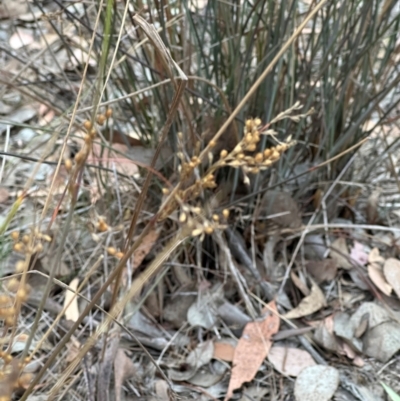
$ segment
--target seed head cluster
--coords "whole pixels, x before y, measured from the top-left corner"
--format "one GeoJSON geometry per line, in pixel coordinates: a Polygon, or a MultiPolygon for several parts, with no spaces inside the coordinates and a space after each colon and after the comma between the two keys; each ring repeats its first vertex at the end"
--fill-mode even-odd
{"type": "Polygon", "coordinates": [[[31,289],[26,281],[27,273],[32,256],[43,251],[43,243],[52,241],[49,235],[40,233],[38,230],[34,229],[26,234],[22,234],[16,231],[11,233],[11,237],[14,251],[20,254],[23,258],[15,263],[15,274],[8,279],[0,291],[0,320],[4,336],[9,333],[13,333],[8,344],[4,343],[0,350],[0,384],[1,394],[0,401],[11,400],[12,392],[18,388],[27,388],[33,377],[32,373],[23,372],[24,367],[31,360],[28,356],[23,362],[15,356],[11,354],[11,347],[12,339],[17,331],[18,318],[23,303],[28,299],[31,289]]]}
{"type": "Polygon", "coordinates": [[[89,155],[92,150],[93,145],[93,141],[96,139],[98,131],[98,126],[103,126],[106,122],[106,121],[112,117],[112,109],[108,108],[104,114],[97,114],[95,124],[93,121],[87,120],[83,123],[83,127],[85,131],[83,147],[75,154],[73,162],[71,159],[67,158],[64,162],[66,170],[71,173],[71,177],[69,187],[70,193],[76,196],[77,189],[78,185],[76,181],[80,171],[81,171],[89,155]]]}
{"type": "Polygon", "coordinates": [[[279,160],[282,154],[296,143],[289,138],[286,142],[280,143],[263,151],[256,152],[262,135],[272,135],[276,132],[272,130],[261,131],[261,120],[257,118],[247,120],[245,124],[243,138],[230,153],[226,150],[221,150],[219,164],[223,166],[230,166],[236,168],[241,168],[245,174],[248,173],[256,174],[271,167],[275,162],[279,160]]]}
{"type": "MultiPolygon", "coordinates": [[[[200,156],[200,147],[195,146],[195,155],[191,157],[187,156],[184,150],[182,133],[178,134],[178,144],[179,150],[177,154],[180,161],[179,171],[180,173],[180,183],[191,182],[186,188],[181,184],[175,194],[175,198],[170,200],[160,217],[160,220],[166,218],[175,210],[180,207],[181,213],[179,221],[188,225],[191,220],[186,218],[188,205],[200,196],[207,190],[216,188],[217,184],[215,179],[217,170],[223,167],[229,166],[235,168],[241,168],[245,178],[245,182],[249,182],[247,175],[249,173],[256,174],[271,167],[274,163],[280,159],[283,153],[296,143],[289,138],[284,142],[275,141],[278,144],[262,151],[256,151],[260,146],[260,142],[262,135],[266,135],[275,136],[275,132],[271,129],[267,130],[263,129],[261,120],[258,118],[246,120],[245,124],[243,136],[240,142],[236,145],[232,151],[224,149],[220,152],[219,159],[214,162],[212,152],[209,153],[209,166],[205,173],[201,175],[198,171],[202,163],[200,156]]],[[[213,225],[206,223],[204,224],[197,222],[192,231],[192,236],[211,234],[213,230],[213,225]]],[[[211,140],[208,145],[211,149],[216,146],[216,140],[211,140]]],[[[169,189],[163,188],[164,195],[169,195],[169,189]]],[[[279,118],[284,118],[289,113],[284,113],[279,118]]],[[[209,221],[215,223],[212,217],[209,221]]]]}

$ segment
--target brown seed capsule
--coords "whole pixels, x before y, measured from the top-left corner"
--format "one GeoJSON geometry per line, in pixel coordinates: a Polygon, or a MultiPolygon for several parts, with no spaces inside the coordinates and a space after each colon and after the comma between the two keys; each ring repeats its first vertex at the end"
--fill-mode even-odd
{"type": "Polygon", "coordinates": [[[279,159],[280,157],[280,155],[278,151],[274,150],[274,151],[270,157],[270,160],[275,161],[279,159]]]}
{"type": "Polygon", "coordinates": [[[25,302],[28,297],[29,291],[28,291],[24,288],[20,288],[17,293],[16,296],[17,300],[18,298],[20,302],[25,302]]]}
{"type": "Polygon", "coordinates": [[[101,125],[103,125],[105,122],[107,118],[106,117],[104,114],[100,114],[96,117],[98,118],[96,119],[98,124],[101,125]]]}
{"type": "Polygon", "coordinates": [[[5,363],[8,364],[12,361],[13,358],[12,355],[8,354],[9,353],[4,353],[4,355],[2,357],[5,363]]]}
{"type": "Polygon", "coordinates": [[[26,265],[25,261],[21,260],[17,262],[15,266],[15,271],[18,273],[22,273],[25,269],[25,265],[26,265]]]}
{"type": "Polygon", "coordinates": [[[96,138],[97,134],[97,130],[94,128],[92,128],[89,133],[91,138],[94,139],[96,138]]]}
{"type": "Polygon", "coordinates": [[[255,162],[257,163],[261,163],[263,160],[263,154],[261,153],[257,153],[254,158],[255,162]]]}
{"type": "Polygon", "coordinates": [[[17,231],[13,231],[11,234],[11,238],[15,241],[17,241],[19,238],[20,233],[17,231]]]}
{"type": "Polygon", "coordinates": [[[117,252],[115,256],[116,258],[121,259],[124,255],[124,253],[120,251],[121,252],[117,252]]]}
{"type": "Polygon", "coordinates": [[[19,243],[15,243],[13,247],[14,251],[19,252],[21,253],[25,251],[25,245],[21,242],[17,242],[19,243]]]}
{"type": "Polygon", "coordinates": [[[106,112],[105,113],[106,118],[108,119],[112,117],[113,111],[111,108],[107,108],[106,112]]]}
{"type": "Polygon", "coordinates": [[[228,209],[224,209],[222,212],[223,217],[226,219],[228,219],[229,215],[229,211],[228,209]]]}
{"type": "Polygon", "coordinates": [[[228,151],[224,149],[220,152],[220,158],[223,159],[227,157],[228,153],[228,151]]]}
{"type": "Polygon", "coordinates": [[[90,131],[92,127],[92,122],[88,120],[86,120],[83,124],[84,128],[88,131],[90,131]]]}
{"type": "Polygon", "coordinates": [[[104,232],[108,230],[109,228],[109,227],[106,222],[102,219],[99,219],[97,226],[97,228],[100,232],[104,232]]]}
{"type": "Polygon", "coordinates": [[[107,253],[111,255],[112,256],[114,256],[117,252],[116,248],[112,247],[108,247],[107,249],[107,253]]]}
{"type": "Polygon", "coordinates": [[[85,153],[87,153],[82,150],[81,150],[77,153],[76,154],[74,158],[77,163],[78,163],[82,162],[85,158],[85,153]]]}
{"type": "Polygon", "coordinates": [[[65,163],[65,167],[68,173],[69,172],[70,172],[72,168],[72,163],[71,159],[66,159],[64,165],[65,163]]]}
{"type": "Polygon", "coordinates": [[[247,129],[251,129],[253,125],[253,120],[249,119],[250,120],[246,120],[245,125],[245,126],[247,129]]]}
{"type": "Polygon", "coordinates": [[[10,297],[4,294],[0,294],[0,306],[7,306],[11,305],[12,301],[10,297]]]}
{"type": "Polygon", "coordinates": [[[272,152],[271,153],[271,149],[265,149],[263,153],[265,158],[269,158],[272,152]]]}
{"type": "Polygon", "coordinates": [[[88,134],[84,136],[84,140],[87,145],[90,145],[92,142],[92,137],[88,134]]]}
{"type": "Polygon", "coordinates": [[[28,388],[30,383],[33,380],[33,376],[34,377],[32,373],[25,372],[21,374],[21,375],[18,379],[18,387],[25,389],[27,389],[28,388]]]}
{"type": "Polygon", "coordinates": [[[203,228],[201,227],[202,228],[197,228],[192,231],[192,236],[194,236],[194,237],[199,235],[203,233],[203,228]]]}
{"type": "Polygon", "coordinates": [[[24,244],[28,244],[30,241],[30,236],[25,234],[26,235],[23,235],[22,239],[21,239],[24,244]]]}
{"type": "Polygon", "coordinates": [[[247,133],[245,137],[245,142],[248,143],[252,143],[253,141],[253,135],[251,133],[247,133]]]}
{"type": "Polygon", "coordinates": [[[20,285],[20,283],[18,279],[16,278],[11,278],[7,283],[6,285],[8,290],[15,293],[16,292],[17,292],[20,285]]]}
{"type": "Polygon", "coordinates": [[[13,307],[10,307],[6,308],[0,308],[0,314],[1,318],[13,317],[11,316],[15,315],[15,308],[13,307]]]}
{"type": "Polygon", "coordinates": [[[213,233],[214,230],[213,227],[209,226],[205,226],[207,227],[204,227],[204,232],[209,235],[213,233]]]}

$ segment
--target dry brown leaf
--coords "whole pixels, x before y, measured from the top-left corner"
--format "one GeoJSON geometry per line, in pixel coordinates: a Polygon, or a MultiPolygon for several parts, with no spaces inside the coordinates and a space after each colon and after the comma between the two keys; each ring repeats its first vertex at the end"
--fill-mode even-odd
{"type": "Polygon", "coordinates": [[[232,371],[230,381],[225,400],[226,401],[232,397],[234,390],[239,389],[244,383],[252,380],[256,374],[265,358],[267,356],[272,344],[271,337],[278,332],[280,320],[277,314],[271,312],[271,309],[277,313],[276,303],[272,300],[262,312],[267,315],[260,321],[249,322],[245,327],[242,335],[235,350],[232,371]]]}
{"type": "Polygon", "coordinates": [[[137,164],[132,160],[123,156],[123,154],[127,154],[128,148],[126,145],[117,143],[112,145],[112,149],[106,148],[102,148],[101,144],[94,143],[93,146],[92,154],[87,161],[96,165],[111,166],[109,167],[115,166],[115,170],[119,173],[124,174],[129,176],[133,176],[139,172],[137,164]]]}
{"type": "Polygon", "coordinates": [[[75,278],[70,282],[69,286],[74,292],[67,290],[66,291],[64,302],[65,314],[66,319],[71,321],[76,322],[79,317],[78,300],[78,299],[75,293],[77,289],[79,282],[79,278],[75,278]]]}
{"type": "Polygon", "coordinates": [[[216,359],[225,360],[223,361],[231,362],[232,361],[234,356],[235,348],[232,344],[225,342],[215,342],[214,345],[214,351],[213,358],[216,359]]]}
{"type": "Polygon", "coordinates": [[[372,263],[368,265],[368,273],[369,277],[371,280],[379,290],[383,293],[388,296],[390,296],[392,289],[391,285],[387,282],[380,266],[374,263],[372,263]]]}
{"type": "Polygon", "coordinates": [[[311,289],[310,295],[306,297],[300,302],[298,306],[287,313],[284,317],[288,319],[293,319],[306,316],[311,314],[317,311],[323,307],[326,306],[326,302],[325,297],[323,293],[317,284],[313,283],[311,289]]]}
{"type": "Polygon", "coordinates": [[[346,242],[345,238],[341,237],[332,242],[330,255],[332,259],[336,261],[338,267],[346,269],[350,269],[354,266],[350,263],[350,256],[346,242]]]}
{"type": "Polygon", "coordinates": [[[121,391],[123,383],[126,379],[130,377],[134,374],[136,370],[132,361],[126,354],[123,349],[119,348],[116,353],[116,356],[114,360],[114,370],[115,392],[115,401],[121,401],[121,391]]]}
{"type": "Polygon", "coordinates": [[[399,299],[400,297],[400,261],[396,259],[392,258],[390,258],[385,261],[383,271],[385,277],[388,283],[390,284],[397,295],[399,299]]]}
{"type": "Polygon", "coordinates": [[[303,369],[307,367],[316,365],[314,360],[309,353],[303,350],[295,348],[291,348],[279,346],[273,346],[270,351],[268,355],[268,359],[272,364],[277,371],[283,374],[288,376],[297,377],[303,369]]]}
{"type": "Polygon", "coordinates": [[[292,198],[290,194],[286,192],[274,190],[269,190],[262,199],[259,211],[259,216],[264,216],[269,218],[274,223],[280,227],[289,228],[296,228],[300,227],[302,223],[300,211],[296,201],[292,198]]]}
{"type": "Polygon", "coordinates": [[[334,279],[336,275],[337,271],[337,262],[332,259],[325,259],[323,260],[312,260],[306,261],[305,265],[306,269],[313,277],[317,284],[319,284],[325,281],[329,281],[334,279]]]}
{"type": "Polygon", "coordinates": [[[159,231],[155,229],[153,229],[143,238],[142,242],[137,249],[134,254],[133,269],[135,269],[140,266],[144,259],[149,253],[157,240],[159,236],[159,231]]]}

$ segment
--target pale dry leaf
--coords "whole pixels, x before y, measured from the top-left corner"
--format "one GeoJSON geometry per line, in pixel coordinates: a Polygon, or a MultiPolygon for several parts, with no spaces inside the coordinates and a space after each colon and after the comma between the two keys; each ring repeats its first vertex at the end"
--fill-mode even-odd
{"type": "Polygon", "coordinates": [[[370,263],[368,266],[368,274],[370,279],[381,292],[388,296],[390,296],[390,295],[392,291],[392,286],[387,282],[380,266],[374,263],[370,263]]]}
{"type": "Polygon", "coordinates": [[[364,367],[365,363],[365,362],[362,358],[361,356],[357,355],[356,355],[354,359],[352,361],[353,365],[361,368],[364,367]]]}
{"type": "Polygon", "coordinates": [[[79,316],[78,300],[77,296],[74,292],[78,289],[79,279],[75,278],[70,282],[69,287],[73,291],[67,290],[66,291],[64,302],[65,314],[66,319],[75,322],[78,320],[79,316]]]}
{"type": "Polygon", "coordinates": [[[364,250],[364,246],[360,243],[356,241],[354,241],[354,245],[351,250],[350,255],[353,260],[358,264],[362,266],[364,266],[368,261],[368,255],[364,250]]]}
{"type": "Polygon", "coordinates": [[[327,317],[321,322],[319,324],[314,333],[314,337],[315,341],[328,350],[333,352],[337,351],[338,347],[338,340],[334,334],[334,319],[333,315],[327,317]]]}
{"type": "Polygon", "coordinates": [[[199,369],[194,376],[189,379],[188,378],[188,382],[196,386],[203,388],[207,388],[212,386],[218,383],[224,377],[226,372],[228,368],[227,368],[226,364],[219,361],[214,361],[209,364],[199,369]]]}
{"type": "Polygon", "coordinates": [[[367,220],[368,224],[376,224],[377,221],[379,216],[378,210],[379,202],[379,198],[381,193],[381,189],[379,189],[372,192],[372,193],[368,198],[367,202],[366,211],[367,220]]]}
{"type": "Polygon", "coordinates": [[[304,282],[300,277],[296,275],[294,271],[291,271],[290,276],[293,283],[301,292],[303,295],[304,296],[308,296],[310,293],[310,291],[307,286],[304,282]]]}
{"type": "Polygon", "coordinates": [[[373,357],[384,363],[391,359],[395,353],[397,353],[400,349],[400,324],[393,321],[387,321],[367,331],[363,338],[364,346],[363,350],[367,356],[373,357]]]}
{"type": "Polygon", "coordinates": [[[114,361],[114,371],[115,393],[115,401],[121,401],[121,394],[122,386],[125,380],[133,376],[136,370],[132,361],[126,354],[124,350],[118,347],[114,361]]]}
{"type": "Polygon", "coordinates": [[[317,311],[323,307],[326,306],[326,302],[325,297],[323,293],[317,284],[313,283],[311,289],[310,295],[302,299],[298,306],[290,311],[283,316],[288,319],[293,319],[302,317],[307,316],[317,311]]]}
{"type": "Polygon", "coordinates": [[[356,354],[352,347],[349,346],[346,342],[342,341],[340,343],[339,341],[339,346],[338,353],[342,355],[344,355],[348,358],[352,360],[356,357],[356,354]]]}
{"type": "Polygon", "coordinates": [[[331,399],[339,385],[339,373],[334,367],[319,365],[315,365],[304,369],[297,378],[295,384],[295,390],[294,390],[296,401],[327,401],[331,399]]]}
{"type": "Polygon", "coordinates": [[[337,262],[332,259],[326,259],[322,260],[312,260],[306,261],[305,266],[306,270],[309,272],[316,282],[318,284],[319,284],[325,281],[329,281],[333,280],[336,276],[337,270],[337,262]]]}
{"type": "Polygon", "coordinates": [[[34,42],[34,38],[32,34],[32,31],[24,29],[18,28],[17,28],[15,33],[10,37],[9,42],[10,47],[15,50],[19,49],[25,46],[27,46],[33,43],[34,42]]]}
{"type": "Polygon", "coordinates": [[[341,268],[347,269],[351,269],[353,266],[350,261],[350,256],[346,242],[345,238],[341,237],[340,237],[334,241],[331,245],[331,249],[330,254],[331,258],[336,261],[338,267],[341,268]]]}
{"type": "Polygon", "coordinates": [[[383,271],[385,277],[387,281],[392,287],[396,294],[399,299],[400,297],[400,261],[397,259],[393,258],[389,258],[385,261],[383,271]]]}
{"type": "Polygon", "coordinates": [[[169,392],[169,388],[168,383],[164,380],[158,379],[160,380],[156,380],[155,385],[156,400],[159,401],[169,400],[170,399],[169,392]]]}
{"type": "Polygon", "coordinates": [[[275,369],[282,374],[293,377],[297,377],[303,369],[307,367],[316,365],[314,360],[309,353],[301,349],[278,346],[273,346],[270,350],[268,355],[268,359],[272,364],[275,369]]]}
{"type": "Polygon", "coordinates": [[[256,374],[265,358],[267,356],[272,344],[271,337],[278,332],[279,328],[280,320],[277,314],[276,304],[273,300],[263,311],[265,317],[259,321],[249,322],[245,327],[234,353],[232,372],[225,400],[226,401],[232,397],[234,390],[239,389],[244,383],[252,380],[256,374]],[[272,309],[275,313],[271,312],[272,309]]]}
{"type": "MultiPolygon", "coordinates": [[[[21,352],[25,349],[28,337],[29,337],[27,334],[21,333],[14,338],[12,343],[11,350],[12,353],[16,353],[21,352]]],[[[36,343],[31,343],[30,346],[29,350],[31,351],[31,350],[35,349],[36,343]]]]}
{"type": "Polygon", "coordinates": [[[7,123],[5,122],[0,122],[0,134],[2,134],[6,131],[9,126],[13,127],[14,125],[18,125],[28,121],[32,119],[37,113],[36,109],[30,106],[26,105],[21,107],[15,111],[11,114],[7,116],[7,123]]]}
{"type": "Polygon", "coordinates": [[[79,353],[80,348],[81,346],[80,342],[75,338],[77,337],[72,336],[70,340],[66,345],[67,351],[65,359],[65,362],[69,363],[73,361],[79,353]]]}
{"type": "Polygon", "coordinates": [[[385,260],[380,254],[380,252],[378,248],[376,247],[374,247],[370,252],[368,256],[368,262],[371,263],[375,263],[381,265],[383,265],[385,261],[385,260]]]}
{"type": "Polygon", "coordinates": [[[8,190],[6,188],[0,187],[0,204],[4,204],[8,199],[10,195],[8,190]]]}
{"type": "Polygon", "coordinates": [[[10,1],[6,1],[0,2],[0,18],[1,20],[5,20],[11,18],[18,17],[22,14],[26,13],[29,9],[26,0],[14,0],[10,1]]]}
{"type": "Polygon", "coordinates": [[[367,320],[367,325],[369,329],[375,327],[391,320],[389,312],[384,308],[376,303],[370,302],[363,302],[359,307],[356,312],[352,315],[351,320],[352,327],[357,331],[360,326],[363,326],[367,320]]]}

